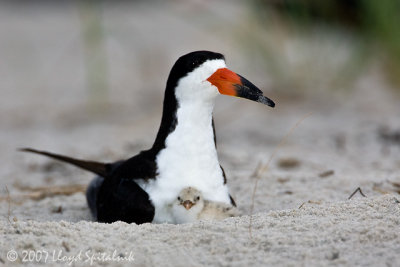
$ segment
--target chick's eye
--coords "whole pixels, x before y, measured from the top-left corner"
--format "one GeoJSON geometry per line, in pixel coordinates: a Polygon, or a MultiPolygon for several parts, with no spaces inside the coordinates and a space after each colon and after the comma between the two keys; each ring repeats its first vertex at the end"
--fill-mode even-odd
{"type": "Polygon", "coordinates": [[[196,199],[197,201],[200,200],[200,196],[197,196],[196,199]]]}
{"type": "Polygon", "coordinates": [[[178,195],[177,199],[180,201],[181,199],[178,195]]]}

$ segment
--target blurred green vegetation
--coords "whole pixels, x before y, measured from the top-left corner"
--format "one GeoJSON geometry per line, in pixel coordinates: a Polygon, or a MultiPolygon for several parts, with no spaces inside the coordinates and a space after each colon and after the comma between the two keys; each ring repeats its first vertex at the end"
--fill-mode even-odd
{"type": "Polygon", "coordinates": [[[363,18],[364,18],[361,30],[362,34],[366,35],[384,51],[386,59],[385,64],[391,79],[398,85],[400,85],[400,1],[394,0],[385,0],[381,1],[365,0],[363,7],[363,18]]]}
{"type": "Polygon", "coordinates": [[[82,32],[82,39],[84,48],[85,64],[87,87],[89,91],[89,105],[96,110],[104,108],[104,104],[107,104],[108,92],[108,64],[106,55],[104,31],[102,17],[102,7],[100,2],[93,0],[85,0],[78,3],[82,32]]]}
{"type": "Polygon", "coordinates": [[[279,41],[269,41],[253,34],[253,48],[263,55],[266,66],[277,77],[281,76],[283,84],[277,85],[282,87],[293,86],[302,87],[323,86],[332,88],[346,87],[345,83],[353,81],[366,65],[366,62],[372,60],[382,65],[384,72],[395,87],[400,91],[400,0],[385,0],[381,1],[365,0],[252,0],[252,11],[255,15],[257,22],[251,26],[261,28],[268,37],[279,41]],[[297,51],[308,54],[309,58],[293,68],[293,58],[287,58],[289,48],[287,43],[294,43],[303,43],[297,51]],[[301,80],[301,77],[293,77],[306,70],[314,72],[301,80]],[[335,46],[346,46],[347,54],[341,56],[339,50],[335,50],[335,46]],[[314,84],[315,75],[324,75],[324,79],[319,82],[324,84],[314,84]],[[315,44],[320,43],[326,50],[315,44]],[[310,40],[304,43],[303,38],[310,40]],[[284,42],[290,38],[291,42],[284,42]]]}

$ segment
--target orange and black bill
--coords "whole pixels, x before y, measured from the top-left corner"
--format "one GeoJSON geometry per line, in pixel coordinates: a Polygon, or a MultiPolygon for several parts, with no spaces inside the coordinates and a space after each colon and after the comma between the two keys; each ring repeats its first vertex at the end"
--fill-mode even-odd
{"type": "Polygon", "coordinates": [[[264,96],[263,92],[245,78],[226,68],[221,68],[212,74],[207,80],[208,81],[215,86],[216,86],[221,94],[239,97],[244,98],[264,104],[274,108],[275,104],[271,99],[264,96]]]}

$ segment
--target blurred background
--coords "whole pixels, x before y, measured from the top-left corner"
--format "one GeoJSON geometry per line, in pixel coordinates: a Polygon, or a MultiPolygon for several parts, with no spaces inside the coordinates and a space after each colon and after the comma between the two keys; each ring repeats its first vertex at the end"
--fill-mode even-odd
{"type": "Polygon", "coordinates": [[[1,119],[6,121],[10,111],[16,116],[26,117],[18,111],[23,107],[30,106],[30,110],[40,109],[33,120],[45,121],[54,114],[45,110],[62,109],[77,105],[88,110],[78,110],[86,114],[93,108],[97,112],[109,112],[116,103],[119,108],[127,108],[132,112],[139,111],[155,98],[159,103],[170,67],[178,57],[188,52],[201,49],[218,51],[226,55],[228,65],[271,93],[293,97],[308,95],[329,96],[351,90],[362,75],[373,75],[383,83],[377,90],[390,87],[393,92],[400,90],[400,18],[398,1],[346,0],[308,0],[196,1],[90,1],[2,1],[0,11],[0,56],[1,119]]]}
{"type": "MultiPolygon", "coordinates": [[[[215,113],[220,156],[230,176],[249,176],[259,162],[266,162],[272,150],[295,123],[306,114],[313,113],[297,130],[283,151],[284,157],[307,157],[309,165],[321,171],[332,168],[328,165],[342,160],[341,171],[346,172],[347,162],[361,170],[365,166],[386,171],[385,175],[375,175],[373,179],[387,177],[400,168],[398,159],[400,139],[400,1],[346,0],[299,0],[203,1],[199,0],[147,1],[14,1],[2,0],[0,4],[0,136],[2,150],[0,154],[2,183],[11,186],[15,181],[57,183],[58,179],[43,179],[40,171],[32,174],[32,179],[25,180],[27,171],[37,170],[37,164],[47,162],[43,158],[14,152],[16,148],[30,146],[96,160],[113,160],[133,154],[150,146],[154,140],[161,116],[163,94],[170,69],[179,56],[195,50],[211,50],[225,54],[228,67],[252,81],[278,104],[274,110],[248,101],[225,97],[218,98],[215,113]]],[[[74,182],[87,183],[92,175],[79,172],[79,175],[69,175],[74,182]]],[[[239,195],[242,189],[239,180],[233,180],[233,192],[239,195]]],[[[240,202],[248,206],[249,202],[242,198],[240,202]]],[[[285,207],[282,201],[276,207],[285,207]]],[[[350,188],[359,184],[358,179],[350,188]]]]}

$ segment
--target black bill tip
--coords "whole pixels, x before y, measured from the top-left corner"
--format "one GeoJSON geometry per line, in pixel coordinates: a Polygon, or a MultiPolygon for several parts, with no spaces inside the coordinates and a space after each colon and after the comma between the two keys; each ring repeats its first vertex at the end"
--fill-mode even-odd
{"type": "Polygon", "coordinates": [[[275,107],[275,103],[270,99],[262,95],[260,97],[259,95],[257,102],[267,105],[271,107],[275,107]]]}
{"type": "Polygon", "coordinates": [[[261,103],[267,105],[271,107],[275,107],[275,103],[270,99],[268,97],[264,96],[262,91],[249,81],[243,77],[239,75],[238,75],[240,78],[241,84],[237,84],[235,85],[237,92],[237,97],[241,97],[261,103]]]}

